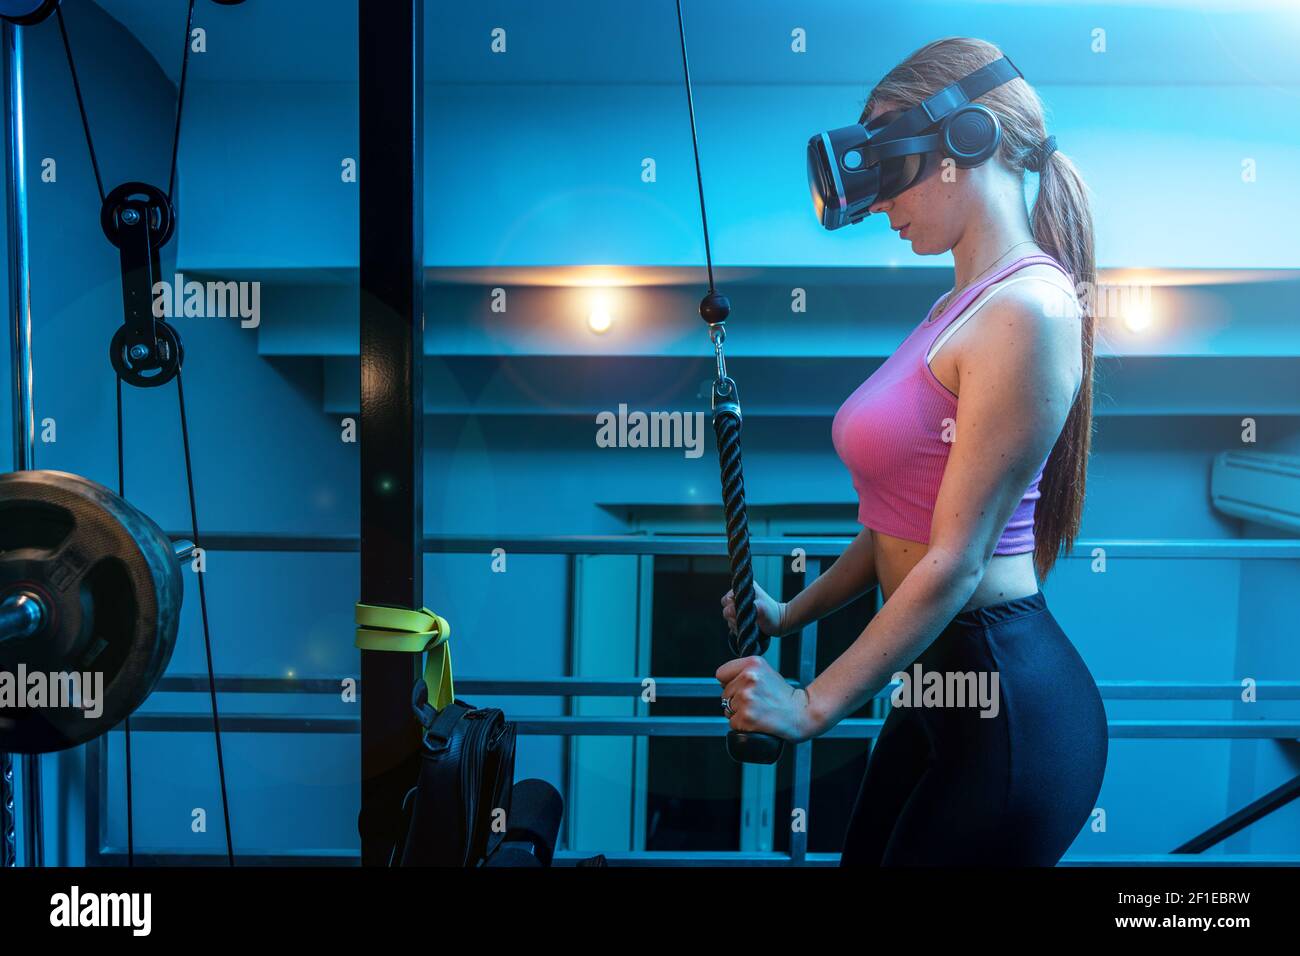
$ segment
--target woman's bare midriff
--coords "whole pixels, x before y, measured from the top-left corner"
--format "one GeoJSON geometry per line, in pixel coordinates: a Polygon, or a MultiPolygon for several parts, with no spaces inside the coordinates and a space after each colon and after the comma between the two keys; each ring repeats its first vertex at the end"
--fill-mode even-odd
{"type": "MultiPolygon", "coordinates": [[[[994,556],[970,600],[961,610],[970,610],[1033,595],[1038,589],[1032,561],[1032,551],[1021,554],[994,556]]],[[[874,566],[883,601],[888,600],[908,573],[929,550],[926,544],[890,536],[873,530],[871,534],[874,566]]]]}

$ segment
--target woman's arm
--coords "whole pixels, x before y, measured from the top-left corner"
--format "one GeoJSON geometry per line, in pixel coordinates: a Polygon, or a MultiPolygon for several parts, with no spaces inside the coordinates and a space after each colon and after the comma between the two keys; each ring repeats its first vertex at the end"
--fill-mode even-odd
{"type": "Polygon", "coordinates": [[[1047,457],[1066,421],[1081,373],[1080,326],[1075,314],[1045,308],[1042,296],[1060,292],[1038,292],[1039,283],[1027,283],[1006,292],[971,321],[981,321],[981,332],[957,353],[960,393],[953,443],[932,517],[929,548],[854,643],[802,692],[801,735],[817,736],[865,703],[924,651],[975,592],[1005,527],[1039,466],[1047,457]]]}
{"type": "Polygon", "coordinates": [[[825,617],[877,586],[871,529],[864,527],[832,565],[788,602],[781,605],[778,636],[789,634],[825,617]]]}

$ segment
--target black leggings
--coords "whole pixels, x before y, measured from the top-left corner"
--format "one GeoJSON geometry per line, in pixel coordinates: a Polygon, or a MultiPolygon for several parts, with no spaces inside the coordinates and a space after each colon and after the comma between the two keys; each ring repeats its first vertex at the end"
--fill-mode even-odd
{"type": "Polygon", "coordinates": [[[1041,590],[1034,595],[960,613],[917,660],[923,672],[982,674],[998,676],[997,716],[981,716],[981,706],[893,706],[872,752],[847,832],[841,866],[914,865],[1055,865],[1087,822],[1100,790],[1108,749],[1107,721],[1098,690],[1088,669],[1046,606],[1041,590]]]}

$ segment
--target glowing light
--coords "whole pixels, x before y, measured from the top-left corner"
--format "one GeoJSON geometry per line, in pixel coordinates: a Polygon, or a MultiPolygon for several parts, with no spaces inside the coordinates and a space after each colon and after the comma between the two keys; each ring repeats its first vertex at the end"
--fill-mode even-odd
{"type": "Polygon", "coordinates": [[[601,334],[609,330],[612,324],[612,320],[604,296],[597,295],[592,298],[592,306],[588,318],[588,326],[594,333],[601,334]]]}
{"type": "Polygon", "coordinates": [[[1122,319],[1124,325],[1129,331],[1137,333],[1146,331],[1153,323],[1154,317],[1149,303],[1136,303],[1131,305],[1123,312],[1122,319]]]}

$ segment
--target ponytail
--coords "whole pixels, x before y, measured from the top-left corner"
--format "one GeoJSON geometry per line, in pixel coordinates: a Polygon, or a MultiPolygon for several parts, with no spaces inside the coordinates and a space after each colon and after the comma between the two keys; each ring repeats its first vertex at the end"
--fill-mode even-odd
{"type": "Polygon", "coordinates": [[[1036,243],[1067,270],[1074,281],[1076,296],[1084,313],[1081,318],[1082,382],[1061,433],[1044,466],[1034,524],[1034,566],[1040,581],[1046,578],[1062,550],[1069,552],[1080,530],[1086,488],[1087,466],[1091,444],[1095,337],[1094,292],[1096,285],[1094,230],[1087,188],[1071,159],[1054,150],[1042,163],[1038,193],[1029,219],[1036,243]]]}

